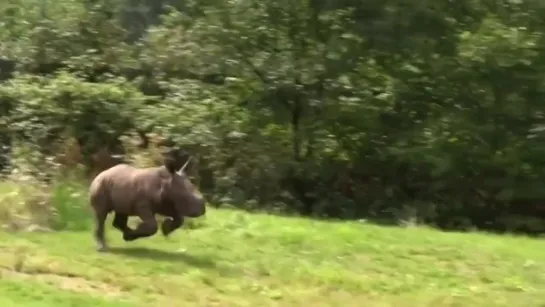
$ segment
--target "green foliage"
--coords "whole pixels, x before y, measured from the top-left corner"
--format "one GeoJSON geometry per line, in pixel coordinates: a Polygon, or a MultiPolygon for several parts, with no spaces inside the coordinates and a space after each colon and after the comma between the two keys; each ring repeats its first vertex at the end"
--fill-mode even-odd
{"type": "Polygon", "coordinates": [[[55,230],[87,230],[92,224],[92,214],[88,205],[87,189],[81,186],[80,184],[68,181],[60,181],[62,182],[57,182],[53,185],[50,199],[51,205],[55,210],[50,226],[55,230]]]}
{"type": "Polygon", "coordinates": [[[82,0],[40,1],[13,1],[0,5],[0,77],[10,79],[0,84],[0,130],[6,169],[11,158],[11,169],[33,168],[27,173],[48,178],[63,168],[67,140],[74,140],[82,157],[78,163],[97,170],[96,153],[102,151],[123,154],[122,139],[130,138],[142,156],[151,156],[148,139],[157,134],[196,157],[189,173],[213,203],[235,203],[247,208],[294,211],[309,215],[354,218],[362,217],[463,228],[472,226],[540,232],[545,213],[545,195],[540,187],[545,180],[545,145],[539,131],[530,131],[544,122],[545,34],[543,6],[531,1],[503,1],[493,4],[481,1],[425,1],[418,4],[404,0],[374,1],[367,3],[314,1],[227,1],[193,0],[181,4],[175,1],[90,1],[82,0]],[[523,216],[535,217],[526,227],[520,221],[523,216]]]}

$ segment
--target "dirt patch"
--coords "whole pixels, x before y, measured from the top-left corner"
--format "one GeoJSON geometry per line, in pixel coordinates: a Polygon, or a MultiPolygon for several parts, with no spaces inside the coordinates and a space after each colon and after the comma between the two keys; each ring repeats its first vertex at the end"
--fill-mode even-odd
{"type": "Polygon", "coordinates": [[[0,267],[0,278],[9,278],[36,281],[53,285],[65,290],[96,295],[103,297],[104,296],[119,298],[124,296],[123,291],[119,288],[109,284],[95,281],[91,281],[81,277],[73,276],[65,276],[48,273],[42,273],[38,272],[34,273],[22,272],[18,272],[0,267]]]}

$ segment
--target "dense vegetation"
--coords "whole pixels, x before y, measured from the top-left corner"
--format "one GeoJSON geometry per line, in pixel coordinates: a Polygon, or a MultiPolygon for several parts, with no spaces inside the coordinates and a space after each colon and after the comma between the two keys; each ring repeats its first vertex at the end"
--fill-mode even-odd
{"type": "Polygon", "coordinates": [[[11,176],[25,174],[49,183],[57,174],[82,167],[88,178],[121,158],[141,164],[158,164],[164,147],[173,145],[184,155],[195,156],[189,171],[213,204],[231,203],[250,208],[294,211],[302,214],[346,218],[371,218],[386,221],[409,221],[449,228],[483,228],[537,232],[545,231],[545,142],[538,132],[545,112],[545,8],[540,1],[433,0],[341,1],[309,0],[270,1],[160,0],[7,0],[0,3],[0,133],[3,170],[11,176]]]}

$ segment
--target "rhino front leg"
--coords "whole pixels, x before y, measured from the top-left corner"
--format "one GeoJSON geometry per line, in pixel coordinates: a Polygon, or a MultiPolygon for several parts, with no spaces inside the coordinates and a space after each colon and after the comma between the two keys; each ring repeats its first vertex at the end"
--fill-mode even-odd
{"type": "Polygon", "coordinates": [[[183,217],[175,217],[171,218],[168,218],[164,220],[161,226],[162,234],[166,237],[175,230],[182,226],[184,221],[183,217]]]}
{"type": "Polygon", "coordinates": [[[158,225],[155,216],[151,210],[143,210],[137,214],[142,221],[140,223],[136,229],[131,231],[125,231],[123,234],[123,239],[126,241],[133,241],[137,239],[151,236],[155,234],[158,229],[158,225]]]}

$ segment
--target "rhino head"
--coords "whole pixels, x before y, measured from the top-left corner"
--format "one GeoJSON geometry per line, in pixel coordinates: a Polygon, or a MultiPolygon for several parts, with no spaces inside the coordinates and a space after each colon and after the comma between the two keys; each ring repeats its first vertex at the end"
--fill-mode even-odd
{"type": "Polygon", "coordinates": [[[185,170],[191,159],[190,157],[183,166],[178,170],[172,167],[167,167],[171,176],[164,192],[166,197],[169,201],[176,209],[179,214],[189,217],[198,217],[204,215],[206,211],[205,200],[202,195],[192,183],[186,174],[185,170]]]}

